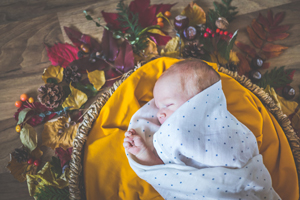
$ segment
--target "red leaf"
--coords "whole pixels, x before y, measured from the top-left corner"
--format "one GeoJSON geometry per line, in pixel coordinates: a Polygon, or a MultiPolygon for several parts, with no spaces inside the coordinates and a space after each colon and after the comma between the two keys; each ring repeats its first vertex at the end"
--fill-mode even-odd
{"type": "Polygon", "coordinates": [[[83,34],[80,32],[75,30],[68,27],[64,27],[64,29],[67,35],[74,45],[78,47],[79,50],[82,44],[86,44],[90,48],[91,52],[97,52],[101,51],[101,47],[99,43],[94,39],[87,35],[83,34]]]}
{"type": "Polygon", "coordinates": [[[85,74],[86,72],[86,70],[90,72],[96,70],[103,70],[109,67],[109,64],[105,61],[101,59],[96,59],[96,62],[91,62],[89,59],[89,57],[85,57],[80,59],[78,59],[69,64],[71,65],[75,65],[79,68],[80,72],[85,74]]]}
{"type": "Polygon", "coordinates": [[[277,34],[270,34],[267,39],[267,41],[271,42],[274,41],[278,40],[282,40],[288,37],[290,35],[287,33],[279,33],[277,34]]]}
{"type": "Polygon", "coordinates": [[[261,53],[265,56],[266,59],[270,59],[276,57],[277,57],[282,53],[284,52],[282,51],[277,51],[275,52],[265,52],[261,53]]]}
{"type": "Polygon", "coordinates": [[[67,150],[62,149],[64,148],[58,147],[60,148],[56,148],[55,151],[56,156],[60,159],[61,164],[61,168],[62,167],[71,160],[71,156],[73,147],[68,148],[67,150]]]}
{"type": "Polygon", "coordinates": [[[119,72],[115,70],[117,69],[111,68],[109,69],[106,71],[105,70],[105,75],[106,81],[103,87],[105,87],[112,86],[115,81],[119,80],[122,76],[123,75],[119,72]]]}
{"type": "Polygon", "coordinates": [[[250,57],[255,58],[256,56],[256,50],[251,46],[238,41],[235,41],[235,45],[242,51],[249,55],[250,57]]]}
{"type": "Polygon", "coordinates": [[[47,121],[53,118],[56,114],[54,113],[47,115],[46,116],[44,119],[38,115],[41,113],[45,113],[47,111],[52,111],[52,109],[46,107],[39,102],[30,103],[24,102],[23,103],[21,107],[20,107],[14,115],[15,120],[18,121],[19,114],[24,108],[28,108],[33,109],[27,113],[26,116],[25,120],[28,120],[25,122],[34,127],[35,126],[42,123],[43,121],[47,121]],[[30,116],[30,120],[29,118],[30,116]]]}
{"type": "Polygon", "coordinates": [[[164,36],[157,34],[149,34],[151,39],[158,45],[156,46],[159,46],[166,45],[168,41],[172,39],[172,37],[168,36],[169,35],[164,36]]]}
{"type": "Polygon", "coordinates": [[[133,51],[131,45],[126,41],[124,41],[121,45],[119,53],[116,59],[115,60],[115,64],[114,62],[115,67],[123,73],[125,73],[134,68],[134,60],[133,51]]]}
{"type": "Polygon", "coordinates": [[[101,12],[103,17],[105,21],[108,25],[111,28],[115,30],[117,30],[117,29],[122,31],[125,30],[127,29],[125,28],[120,27],[120,24],[118,20],[117,21],[118,15],[117,13],[107,13],[103,11],[101,12]]]}
{"type": "Polygon", "coordinates": [[[256,20],[257,19],[253,19],[252,23],[251,24],[253,29],[260,38],[264,40],[266,39],[266,33],[263,28],[256,20]]]}
{"type": "Polygon", "coordinates": [[[246,75],[250,70],[251,72],[251,68],[248,60],[239,52],[236,53],[238,54],[236,54],[240,61],[239,60],[238,69],[238,74],[241,75],[246,75]]]}
{"type": "Polygon", "coordinates": [[[134,0],[133,2],[132,0],[129,6],[129,10],[134,13],[144,13],[147,8],[148,8],[150,4],[150,0],[134,0]]]}
{"type": "Polygon", "coordinates": [[[104,30],[102,40],[103,56],[104,56],[106,60],[110,61],[114,61],[118,54],[118,49],[117,40],[113,38],[113,34],[112,32],[105,29],[104,30]]]}
{"type": "Polygon", "coordinates": [[[267,15],[268,21],[271,27],[273,24],[273,14],[272,10],[268,10],[268,14],[267,15]]]}
{"type": "Polygon", "coordinates": [[[267,45],[266,43],[262,49],[263,51],[268,52],[274,52],[284,50],[288,48],[288,47],[280,45],[272,44],[273,43],[268,43],[267,45]]]}
{"type": "Polygon", "coordinates": [[[270,63],[263,63],[263,64],[261,68],[262,69],[268,69],[270,67],[270,63]]]}
{"type": "Polygon", "coordinates": [[[282,32],[286,31],[291,27],[288,25],[280,25],[282,26],[271,27],[269,31],[270,34],[273,34],[282,32]]]}
{"type": "Polygon", "coordinates": [[[77,54],[78,50],[77,48],[71,45],[66,43],[62,44],[63,43],[58,43],[51,47],[46,46],[47,54],[52,64],[52,65],[56,66],[58,65],[64,68],[68,66],[69,64],[70,63],[78,58],[77,54]]]}
{"type": "Polygon", "coordinates": [[[275,18],[273,22],[273,26],[276,26],[282,22],[285,16],[285,12],[279,12],[281,13],[277,13],[275,16],[275,18]]]}
{"type": "Polygon", "coordinates": [[[269,26],[268,20],[262,15],[260,14],[262,13],[259,13],[258,20],[258,22],[264,26],[265,30],[268,30],[269,26]]]}
{"type": "Polygon", "coordinates": [[[260,48],[261,48],[262,44],[263,44],[263,40],[258,37],[256,33],[255,33],[251,27],[247,26],[247,31],[249,35],[249,37],[251,41],[254,45],[255,47],[260,48]]]}

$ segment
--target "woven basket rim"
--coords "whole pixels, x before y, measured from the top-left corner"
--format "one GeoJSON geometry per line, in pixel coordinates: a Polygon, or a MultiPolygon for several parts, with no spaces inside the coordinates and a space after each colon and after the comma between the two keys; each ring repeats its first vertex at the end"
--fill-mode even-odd
{"type": "MultiPolygon", "coordinates": [[[[114,83],[112,87],[102,94],[97,100],[92,103],[83,116],[83,120],[79,126],[76,136],[73,142],[73,147],[72,158],[70,162],[70,175],[69,184],[70,200],[76,200],[85,199],[85,189],[83,185],[83,172],[82,168],[83,148],[93,124],[101,110],[105,104],[118,87],[135,71],[143,65],[139,64],[135,68],[135,69],[123,74],[122,78],[114,83]]],[[[276,104],[270,95],[261,88],[253,83],[245,76],[241,76],[236,72],[231,71],[221,66],[218,66],[218,71],[228,75],[235,79],[242,85],[253,93],[260,99],[263,104],[275,117],[278,122],[282,128],[289,142],[293,155],[296,165],[298,177],[300,177],[300,141],[294,130],[291,125],[291,121],[289,119],[276,104]]]]}

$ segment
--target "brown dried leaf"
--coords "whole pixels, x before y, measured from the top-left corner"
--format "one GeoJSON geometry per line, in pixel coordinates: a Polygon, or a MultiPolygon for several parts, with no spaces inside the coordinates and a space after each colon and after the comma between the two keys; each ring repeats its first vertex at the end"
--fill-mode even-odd
{"type": "Polygon", "coordinates": [[[269,24],[267,19],[262,15],[260,14],[262,13],[259,13],[258,20],[259,23],[262,24],[266,31],[267,30],[269,29],[269,24]]]}
{"type": "Polygon", "coordinates": [[[283,21],[283,20],[285,16],[285,12],[280,12],[276,14],[272,25],[275,26],[276,26],[283,21]]]}
{"type": "Polygon", "coordinates": [[[272,26],[273,24],[273,14],[272,10],[268,10],[267,18],[268,18],[269,25],[272,26]]]}
{"type": "Polygon", "coordinates": [[[156,43],[152,40],[150,39],[146,39],[148,40],[148,44],[146,48],[143,51],[143,55],[134,54],[134,61],[135,63],[143,61],[149,61],[154,57],[158,55],[157,47],[156,43]]]}
{"type": "Polygon", "coordinates": [[[266,43],[262,49],[263,51],[268,52],[275,52],[284,50],[288,48],[288,47],[280,45],[272,44],[273,43],[268,43],[267,45],[266,43]]]}
{"type": "Polygon", "coordinates": [[[269,33],[272,34],[280,33],[288,30],[290,27],[289,25],[282,25],[280,26],[272,27],[269,29],[269,33]]]}
{"type": "Polygon", "coordinates": [[[253,19],[252,23],[251,24],[253,29],[260,38],[264,40],[266,39],[266,33],[263,28],[262,25],[259,24],[256,20],[257,19],[253,19]]]}
{"type": "Polygon", "coordinates": [[[181,13],[183,15],[187,16],[189,19],[189,26],[194,26],[198,24],[205,24],[206,22],[206,14],[202,8],[195,3],[191,2],[181,13]]]}
{"type": "Polygon", "coordinates": [[[66,150],[71,147],[73,146],[73,141],[76,135],[77,130],[79,125],[79,123],[72,123],[70,117],[59,117],[58,119],[52,120],[49,121],[44,124],[44,129],[42,133],[42,137],[43,145],[50,147],[53,149],[60,147],[66,150]]]}
{"type": "Polygon", "coordinates": [[[268,69],[270,67],[270,63],[265,63],[267,62],[263,63],[262,67],[260,68],[263,69],[268,69]]]}
{"type": "Polygon", "coordinates": [[[274,41],[278,40],[282,40],[288,37],[290,35],[287,33],[279,33],[277,34],[270,34],[267,39],[267,41],[271,42],[274,41]]]}
{"type": "Polygon", "coordinates": [[[248,60],[239,52],[236,53],[238,54],[236,54],[239,59],[238,72],[239,75],[245,75],[250,71],[251,71],[250,65],[248,60]]]}
{"type": "Polygon", "coordinates": [[[247,26],[247,31],[249,35],[249,37],[251,41],[254,45],[255,47],[260,48],[261,48],[262,44],[263,44],[263,40],[258,37],[257,35],[250,26],[247,26]]]}
{"type": "Polygon", "coordinates": [[[256,56],[256,50],[251,46],[238,41],[235,41],[235,44],[239,49],[247,54],[253,58],[257,57],[256,56]]]}
{"type": "Polygon", "coordinates": [[[263,57],[264,55],[266,59],[270,59],[276,57],[277,57],[282,53],[284,52],[282,51],[278,51],[276,52],[265,52],[261,53],[263,54],[263,57]]]}

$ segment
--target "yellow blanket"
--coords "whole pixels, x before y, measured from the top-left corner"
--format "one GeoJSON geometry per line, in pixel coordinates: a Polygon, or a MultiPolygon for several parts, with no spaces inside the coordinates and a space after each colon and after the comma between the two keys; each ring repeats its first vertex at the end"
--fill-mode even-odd
{"type": "MultiPolygon", "coordinates": [[[[84,180],[87,199],[113,199],[136,200],[163,199],[146,181],[140,179],[130,167],[124,151],[123,144],[124,135],[132,115],[142,106],[147,102],[153,98],[152,90],[157,79],[164,71],[179,60],[168,58],[161,58],[148,63],[140,68],[124,81],[115,92],[102,109],[90,132],[84,151],[84,180]]],[[[220,72],[222,81],[222,85],[227,101],[228,110],[240,121],[248,127],[255,135],[257,139],[260,152],[263,156],[264,163],[271,174],[274,189],[280,195],[283,200],[294,200],[299,199],[299,195],[298,178],[292,153],[286,137],[280,126],[272,114],[270,114],[256,96],[232,78],[220,72]]],[[[208,63],[213,67],[217,70],[217,66],[213,63],[208,63]]]]}

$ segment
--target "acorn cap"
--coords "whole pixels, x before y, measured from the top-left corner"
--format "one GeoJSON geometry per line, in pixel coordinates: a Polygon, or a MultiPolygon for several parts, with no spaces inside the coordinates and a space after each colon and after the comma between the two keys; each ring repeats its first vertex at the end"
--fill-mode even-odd
{"type": "Polygon", "coordinates": [[[285,86],[282,91],[282,94],[285,99],[289,100],[293,98],[295,96],[296,92],[294,88],[290,86],[285,86]]]}

